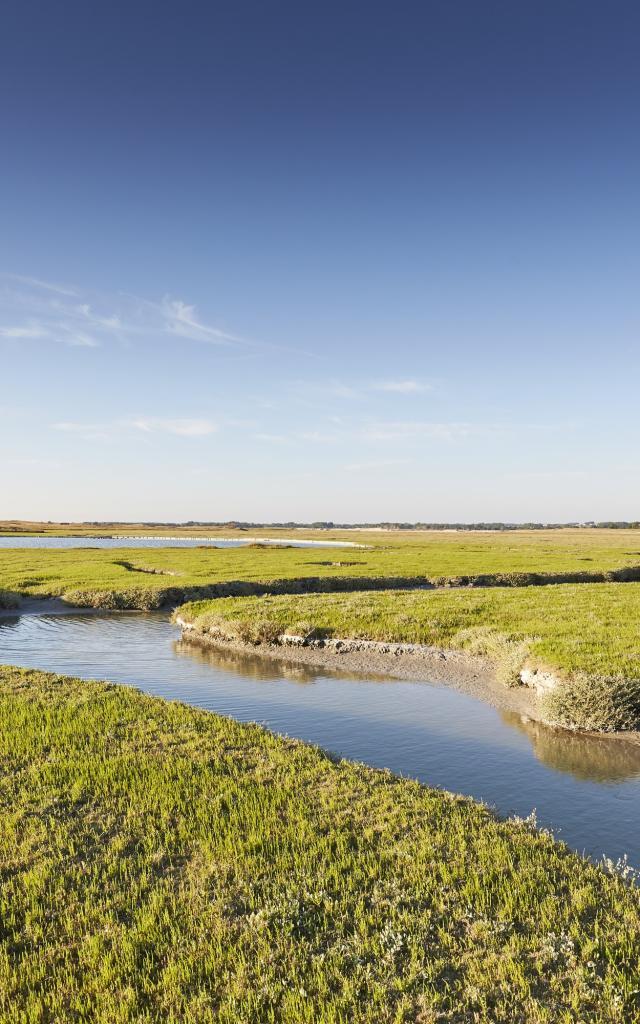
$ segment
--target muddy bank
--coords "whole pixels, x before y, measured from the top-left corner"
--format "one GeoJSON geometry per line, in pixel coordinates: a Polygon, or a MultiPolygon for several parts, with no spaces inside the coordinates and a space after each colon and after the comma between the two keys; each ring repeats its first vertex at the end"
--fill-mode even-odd
{"type": "Polygon", "coordinates": [[[267,657],[288,665],[310,665],[367,676],[374,675],[388,678],[412,680],[445,685],[490,703],[502,711],[516,712],[538,721],[544,721],[537,706],[536,692],[526,687],[506,687],[495,679],[495,666],[487,659],[462,652],[414,644],[388,644],[362,640],[304,640],[300,637],[283,637],[281,643],[256,646],[216,635],[202,633],[176,615],[175,621],[182,629],[182,639],[187,643],[267,657]]]}
{"type": "Polygon", "coordinates": [[[173,619],[182,630],[182,640],[187,643],[273,659],[285,666],[306,665],[326,668],[334,672],[345,672],[361,675],[411,680],[444,685],[486,702],[503,712],[514,713],[522,717],[523,722],[535,722],[567,735],[596,736],[604,740],[613,739],[640,745],[640,732],[634,729],[594,731],[550,720],[540,699],[562,683],[551,671],[538,671],[526,668],[520,672],[521,686],[507,686],[496,678],[496,665],[490,659],[460,651],[407,643],[389,643],[367,640],[341,639],[316,639],[284,634],[277,643],[251,644],[213,632],[203,632],[177,614],[173,619]]]}

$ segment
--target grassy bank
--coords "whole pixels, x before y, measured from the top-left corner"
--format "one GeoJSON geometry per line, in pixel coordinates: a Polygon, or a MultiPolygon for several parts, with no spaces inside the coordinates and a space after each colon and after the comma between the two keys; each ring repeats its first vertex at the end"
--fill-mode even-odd
{"type": "Polygon", "coordinates": [[[481,806],[356,764],[334,762],[316,749],[229,720],[113,686],[6,669],[0,671],[2,922],[0,957],[0,1015],[9,1024],[27,1021],[157,1022],[381,1022],[620,1022],[634,1020],[639,1008],[640,906],[638,892],[523,824],[496,821],[481,806]]]}
{"type": "Polygon", "coordinates": [[[357,534],[351,538],[374,545],[366,549],[309,549],[261,547],[226,549],[207,547],[192,549],[92,549],[87,538],[87,548],[70,550],[24,549],[0,549],[0,588],[29,596],[67,596],[74,604],[110,607],[154,607],[186,600],[198,593],[205,597],[205,587],[234,587],[240,593],[242,585],[276,589],[300,580],[298,589],[353,589],[385,583],[398,586],[414,583],[497,585],[523,585],[574,580],[590,581],[640,576],[640,534],[636,531],[566,531],[543,533],[533,531],[504,534],[466,533],[357,534]]]}
{"type": "Polygon", "coordinates": [[[180,609],[179,615],[203,632],[212,630],[253,643],[276,640],[283,633],[305,634],[315,631],[318,636],[418,643],[486,655],[497,663],[499,676],[509,685],[517,682],[521,668],[549,669],[566,680],[545,702],[552,721],[587,728],[611,729],[636,728],[640,719],[640,585],[633,583],[548,586],[541,588],[396,592],[312,595],[294,599],[280,596],[196,602],[180,609]]]}

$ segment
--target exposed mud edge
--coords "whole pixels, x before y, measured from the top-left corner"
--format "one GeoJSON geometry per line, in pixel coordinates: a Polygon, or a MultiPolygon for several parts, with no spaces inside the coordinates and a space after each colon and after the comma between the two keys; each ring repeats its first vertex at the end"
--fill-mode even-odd
{"type": "Polygon", "coordinates": [[[583,728],[550,719],[544,708],[543,697],[562,684],[563,679],[545,667],[526,666],[520,670],[520,686],[507,686],[496,679],[496,665],[490,659],[464,651],[410,643],[395,643],[355,639],[320,639],[284,634],[275,643],[251,644],[226,635],[219,631],[203,630],[195,624],[187,621],[177,612],[172,620],[182,629],[182,641],[206,648],[225,650],[265,657],[288,664],[303,664],[366,676],[376,675],[390,679],[419,681],[428,684],[444,685],[490,704],[500,711],[516,712],[523,718],[568,734],[576,733],[640,744],[640,730],[627,728],[618,731],[583,728]]]}
{"type": "MultiPolygon", "coordinates": [[[[262,645],[270,651],[285,648],[303,649],[335,655],[370,653],[398,658],[406,657],[437,662],[458,663],[481,673],[494,672],[495,668],[490,660],[464,651],[408,642],[388,642],[363,639],[335,638],[318,638],[312,635],[282,634],[275,643],[262,645]]],[[[524,668],[520,671],[520,684],[539,694],[547,693],[559,685],[560,679],[550,671],[540,669],[524,668]]],[[[201,637],[212,643],[230,644],[237,639],[215,628],[204,632],[177,613],[173,620],[190,638],[201,637]]],[[[256,646],[246,643],[247,649],[256,646]]]]}
{"type": "Polygon", "coordinates": [[[489,659],[462,651],[412,643],[390,643],[366,640],[342,639],[319,639],[285,634],[275,643],[253,645],[215,631],[204,631],[176,614],[173,621],[182,629],[182,640],[205,647],[228,649],[265,656],[277,660],[325,667],[335,671],[341,668],[357,674],[376,674],[392,679],[414,680],[444,685],[486,701],[499,709],[520,713],[528,718],[547,724],[538,705],[536,688],[531,686],[507,687],[495,679],[495,666],[489,659]]]}

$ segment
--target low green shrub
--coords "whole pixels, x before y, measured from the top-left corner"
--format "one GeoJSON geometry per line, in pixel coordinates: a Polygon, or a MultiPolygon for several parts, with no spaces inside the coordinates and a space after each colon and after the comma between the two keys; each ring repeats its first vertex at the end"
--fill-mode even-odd
{"type": "Polygon", "coordinates": [[[64,602],[79,607],[87,607],[113,611],[118,610],[138,610],[149,611],[158,610],[166,604],[166,591],[143,588],[132,588],[127,590],[118,591],[114,590],[87,590],[77,589],[66,592],[63,596],[64,602]]]}
{"type": "Polygon", "coordinates": [[[640,729],[640,680],[579,674],[563,681],[541,699],[543,710],[550,721],[569,728],[606,732],[640,729]]]}
{"type": "Polygon", "coordinates": [[[278,623],[265,616],[251,620],[219,618],[215,616],[207,616],[206,620],[198,624],[198,631],[202,633],[218,634],[222,638],[229,640],[235,640],[254,645],[276,643],[282,631],[278,623]]]}

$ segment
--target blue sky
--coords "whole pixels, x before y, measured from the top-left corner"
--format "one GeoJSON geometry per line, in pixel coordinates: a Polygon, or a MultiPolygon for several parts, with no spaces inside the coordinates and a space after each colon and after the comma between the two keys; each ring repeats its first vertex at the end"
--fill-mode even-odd
{"type": "Polygon", "coordinates": [[[0,197],[0,517],[60,519],[543,520],[639,517],[638,422],[640,219],[640,7],[635,3],[546,2],[296,3],[51,3],[8,0],[0,40],[0,86],[3,148],[0,197]]]}

